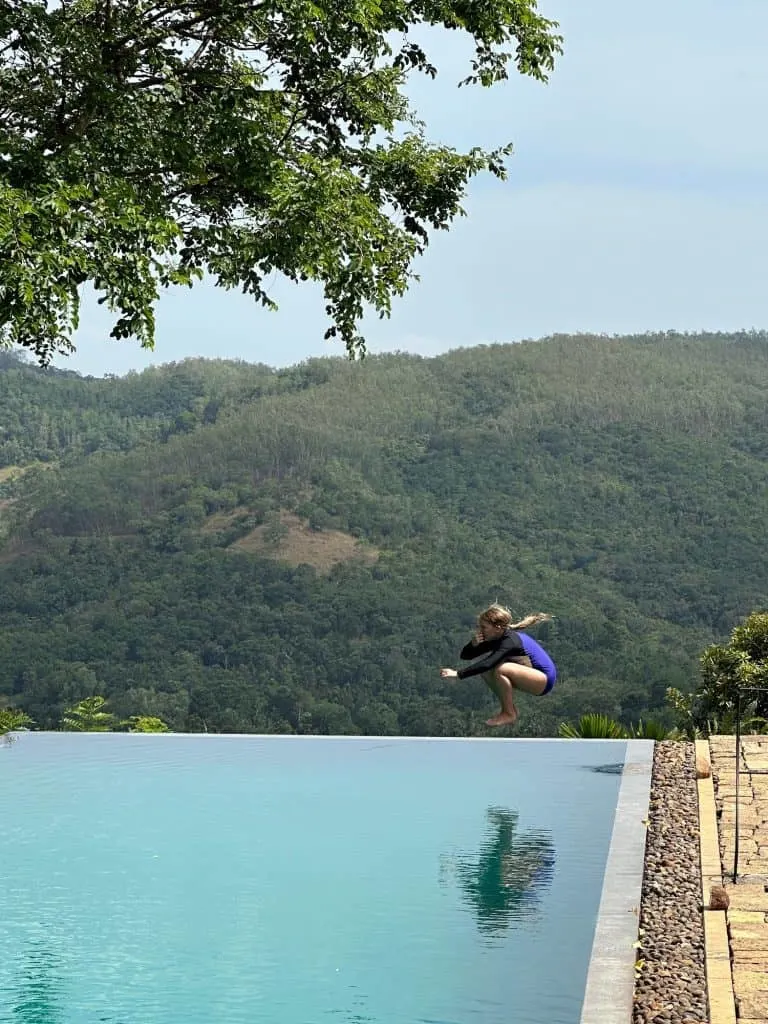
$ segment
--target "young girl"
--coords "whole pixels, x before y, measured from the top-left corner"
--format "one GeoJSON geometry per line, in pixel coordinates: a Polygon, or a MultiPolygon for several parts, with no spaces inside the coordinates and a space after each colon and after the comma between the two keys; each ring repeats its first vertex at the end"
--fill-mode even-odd
{"type": "Polygon", "coordinates": [[[532,638],[518,631],[540,622],[550,620],[552,616],[542,613],[528,615],[518,623],[513,623],[510,611],[501,605],[493,604],[478,617],[478,628],[473,638],[459,653],[463,660],[480,659],[473,664],[459,670],[443,668],[440,675],[444,678],[464,678],[482,673],[487,684],[500,700],[501,710],[499,714],[489,719],[486,724],[493,726],[513,725],[517,720],[518,713],[513,701],[513,688],[536,695],[548,694],[554,686],[557,674],[555,665],[545,650],[532,638]]]}

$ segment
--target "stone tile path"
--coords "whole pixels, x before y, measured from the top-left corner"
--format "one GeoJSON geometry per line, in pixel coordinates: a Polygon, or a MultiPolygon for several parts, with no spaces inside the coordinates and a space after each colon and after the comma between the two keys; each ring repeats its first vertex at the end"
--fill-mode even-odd
{"type": "MultiPolygon", "coordinates": [[[[731,957],[732,974],[739,1024],[768,1024],[768,775],[741,775],[739,783],[739,857],[737,883],[733,885],[736,792],[735,765],[735,736],[716,736],[708,739],[713,773],[723,878],[729,898],[729,905],[726,914],[731,957]]],[[[768,736],[743,736],[742,740],[741,769],[768,769],[768,736]]]]}

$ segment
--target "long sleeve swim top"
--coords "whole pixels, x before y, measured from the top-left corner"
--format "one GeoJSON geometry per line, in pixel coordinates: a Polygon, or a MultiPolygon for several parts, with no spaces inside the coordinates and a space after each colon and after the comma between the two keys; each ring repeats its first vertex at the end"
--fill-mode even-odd
{"type": "Polygon", "coordinates": [[[533,667],[545,672],[555,669],[549,656],[539,644],[530,637],[508,628],[501,636],[476,644],[472,641],[466,644],[459,655],[462,660],[478,659],[474,664],[458,670],[458,677],[462,679],[489,671],[501,664],[512,659],[529,657],[533,667]]]}

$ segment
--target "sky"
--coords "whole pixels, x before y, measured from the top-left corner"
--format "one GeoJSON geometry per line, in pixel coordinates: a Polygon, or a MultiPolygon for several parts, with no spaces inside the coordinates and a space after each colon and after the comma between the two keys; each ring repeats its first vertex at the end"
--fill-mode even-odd
{"type": "MultiPolygon", "coordinates": [[[[465,205],[467,216],[436,236],[415,268],[422,278],[394,305],[391,320],[367,319],[362,326],[371,352],[404,351],[430,356],[460,347],[578,332],[617,334],[674,329],[684,331],[768,328],[768,131],[768,69],[763,52],[768,31],[768,4],[763,0],[655,0],[623,5],[614,0],[539,0],[540,14],[559,22],[565,51],[547,85],[512,75],[509,82],[491,89],[455,87],[467,71],[468,50],[454,33],[430,33],[428,43],[438,80],[416,80],[408,91],[433,140],[461,148],[515,144],[507,183],[486,176],[474,180],[465,205]]],[[[142,351],[137,342],[109,339],[111,321],[91,295],[85,298],[74,356],[57,358],[54,365],[92,375],[117,374],[192,357],[243,359],[282,368],[316,356],[344,356],[342,344],[323,340],[326,325],[321,288],[276,280],[272,292],[280,311],[264,311],[249,298],[205,284],[165,293],[158,305],[155,351],[142,351]]]]}

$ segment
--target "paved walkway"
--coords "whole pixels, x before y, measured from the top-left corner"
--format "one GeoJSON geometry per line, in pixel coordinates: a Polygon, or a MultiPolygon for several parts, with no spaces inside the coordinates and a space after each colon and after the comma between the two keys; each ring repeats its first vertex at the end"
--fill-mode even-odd
{"type": "MultiPolygon", "coordinates": [[[[709,741],[714,783],[723,879],[730,900],[726,915],[731,957],[733,987],[740,1024],[768,1024],[768,775],[741,775],[739,783],[739,857],[737,883],[733,884],[736,791],[735,764],[735,736],[713,736],[709,741]]],[[[743,736],[742,741],[741,769],[768,769],[768,736],[743,736]]]]}

